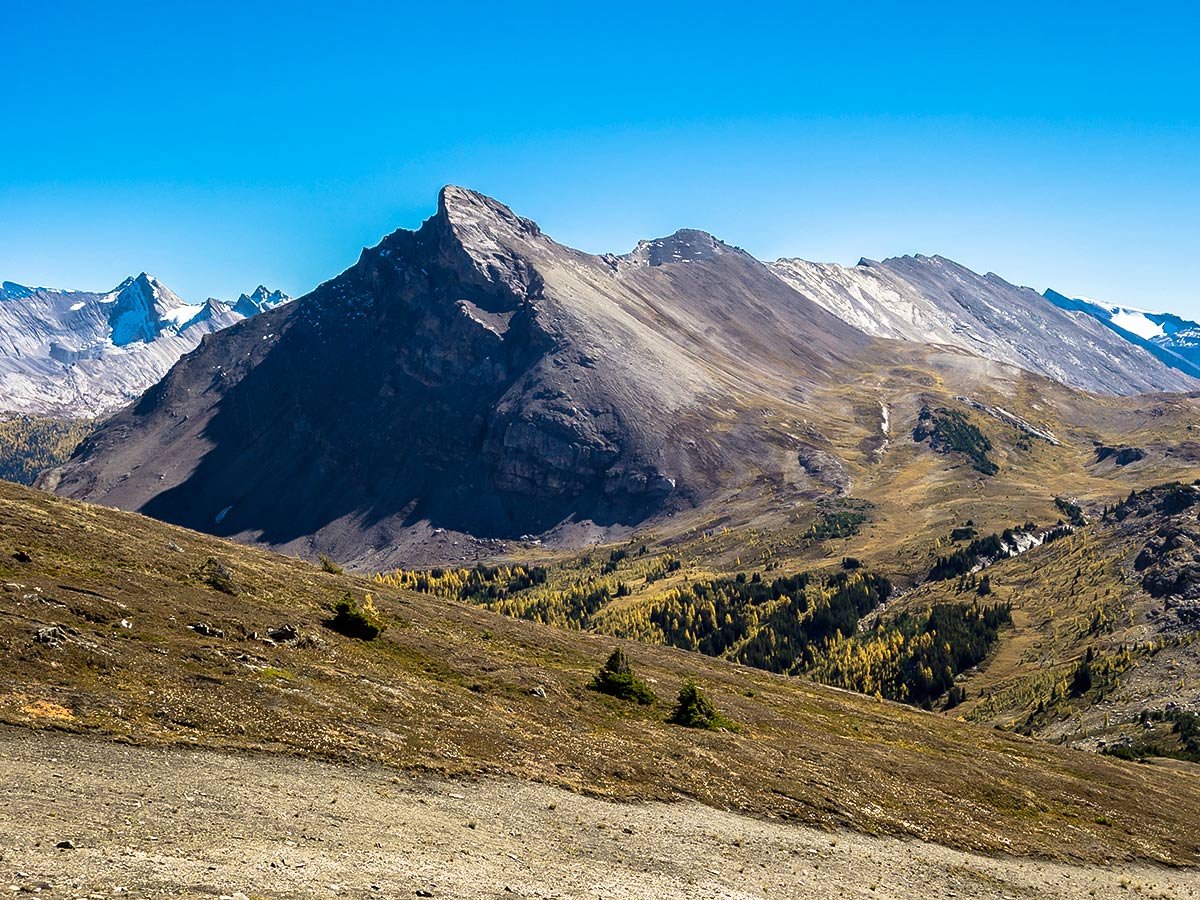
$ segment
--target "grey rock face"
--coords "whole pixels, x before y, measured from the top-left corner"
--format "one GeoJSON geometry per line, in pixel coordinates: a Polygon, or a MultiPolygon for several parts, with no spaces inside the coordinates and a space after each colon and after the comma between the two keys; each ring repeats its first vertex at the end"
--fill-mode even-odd
{"type": "Polygon", "coordinates": [[[981,276],[946,258],[916,255],[876,262],[864,260],[852,268],[785,259],[771,265],[774,272],[799,292],[871,335],[961,348],[983,357],[1045,375],[1068,385],[1099,393],[1125,395],[1155,391],[1182,391],[1200,389],[1200,381],[1165,364],[1146,349],[1130,342],[1087,315],[1059,308],[1031,289],[1015,286],[992,274],[981,276]]]}
{"type": "Polygon", "coordinates": [[[1145,543],[1133,562],[1134,571],[1140,575],[1142,586],[1151,596],[1165,600],[1167,608],[1176,611],[1184,621],[1193,622],[1200,618],[1200,529],[1197,525],[1195,510],[1200,503],[1200,490],[1193,485],[1175,485],[1149,489],[1132,496],[1117,509],[1116,515],[1125,527],[1149,533],[1145,543]]]}

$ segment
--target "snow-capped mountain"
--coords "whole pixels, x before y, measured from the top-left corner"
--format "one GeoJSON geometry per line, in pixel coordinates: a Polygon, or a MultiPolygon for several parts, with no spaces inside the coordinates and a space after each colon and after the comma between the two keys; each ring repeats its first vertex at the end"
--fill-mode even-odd
{"type": "Polygon", "coordinates": [[[1147,350],[1167,365],[1193,376],[1200,377],[1200,324],[1171,313],[1153,312],[1133,307],[1115,305],[1084,297],[1071,298],[1048,288],[1043,296],[1060,309],[1076,313],[1083,313],[1099,321],[1132,343],[1147,350]]]}
{"type": "Polygon", "coordinates": [[[782,259],[770,265],[773,272],[790,286],[854,326],[874,336],[957,347],[983,357],[1045,375],[1070,386],[1107,394],[1197,390],[1199,371],[1164,362],[1161,353],[1116,334],[1091,317],[1058,307],[1030,288],[1013,285],[994,274],[980,275],[945,257],[916,255],[876,261],[864,260],[852,267],[815,263],[797,259],[782,259]]]}
{"type": "Polygon", "coordinates": [[[230,308],[235,312],[247,318],[274,308],[292,299],[280,291],[271,291],[264,286],[260,285],[250,294],[242,293],[230,308]]]}
{"type": "Polygon", "coordinates": [[[130,402],[158,380],[184,354],[195,348],[204,336],[288,301],[287,295],[261,287],[231,303],[211,298],[202,304],[188,304],[158,280],[142,272],[106,292],[75,291],[0,283],[0,413],[27,413],[87,417],[108,413],[130,402]]]}

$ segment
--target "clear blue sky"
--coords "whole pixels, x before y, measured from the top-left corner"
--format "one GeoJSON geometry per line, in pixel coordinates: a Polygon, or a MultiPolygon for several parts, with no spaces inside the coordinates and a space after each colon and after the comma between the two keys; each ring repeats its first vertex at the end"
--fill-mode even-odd
{"type": "Polygon", "coordinates": [[[489,193],[536,220],[556,239],[592,251],[617,251],[684,226],[704,228],[764,259],[785,255],[845,263],[913,252],[938,253],[1020,283],[1200,316],[1200,289],[1193,271],[1200,242],[1200,11],[1196,4],[1024,3],[623,4],[369,3],[44,3],[16,0],[4,6],[0,95],[0,279],[98,290],[144,268],[188,298],[231,297],[262,282],[299,295],[354,262],[360,247],[429,216],[442,183],[459,183],[489,193]]]}

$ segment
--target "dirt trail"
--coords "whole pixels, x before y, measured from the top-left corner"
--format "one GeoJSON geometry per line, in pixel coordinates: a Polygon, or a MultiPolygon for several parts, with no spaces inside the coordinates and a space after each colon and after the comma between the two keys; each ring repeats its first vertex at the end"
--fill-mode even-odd
{"type": "Polygon", "coordinates": [[[284,757],[130,747],[81,736],[3,728],[0,737],[0,890],[38,892],[53,897],[245,897],[643,898],[951,898],[1200,897],[1200,872],[1143,866],[1101,868],[967,854],[932,844],[813,829],[747,818],[692,803],[615,804],[536,784],[507,780],[456,782],[429,780],[378,767],[343,766],[284,757]],[[56,848],[68,839],[76,849],[56,848]]]}

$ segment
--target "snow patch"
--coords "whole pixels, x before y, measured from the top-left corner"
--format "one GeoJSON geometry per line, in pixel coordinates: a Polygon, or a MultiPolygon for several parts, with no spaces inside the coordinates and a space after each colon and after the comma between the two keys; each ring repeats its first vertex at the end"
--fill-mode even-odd
{"type": "Polygon", "coordinates": [[[198,316],[202,311],[204,307],[199,305],[185,305],[162,311],[161,318],[169,322],[177,328],[181,328],[198,316]]]}
{"type": "Polygon", "coordinates": [[[1146,340],[1164,336],[1164,331],[1162,325],[1152,321],[1140,311],[1124,308],[1114,310],[1111,319],[1113,324],[1146,340]]]}

